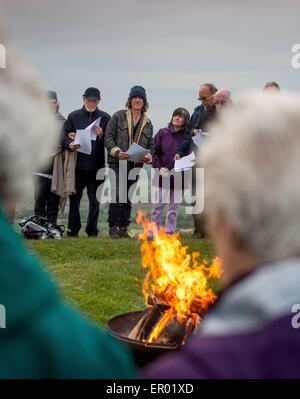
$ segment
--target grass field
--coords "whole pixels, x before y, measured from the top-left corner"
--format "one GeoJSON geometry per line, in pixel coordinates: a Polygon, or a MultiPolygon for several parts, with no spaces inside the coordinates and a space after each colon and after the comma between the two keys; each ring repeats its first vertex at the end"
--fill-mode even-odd
{"type": "MultiPolygon", "coordinates": [[[[141,285],[146,272],[141,265],[140,242],[136,239],[125,239],[115,240],[103,237],[95,238],[89,238],[83,234],[77,238],[63,238],[62,240],[26,241],[26,246],[40,258],[53,279],[57,282],[62,296],[84,311],[98,324],[104,326],[111,317],[126,312],[144,309],[145,305],[141,285]]],[[[187,236],[182,238],[183,244],[189,246],[188,252],[199,251],[201,256],[206,256],[210,260],[213,255],[209,241],[192,238],[187,236]]]]}
{"type": "MultiPolygon", "coordinates": [[[[133,205],[131,217],[130,234],[134,238],[130,240],[126,239],[115,240],[108,238],[108,226],[107,222],[108,206],[101,205],[98,224],[99,234],[98,238],[88,238],[84,232],[88,209],[87,194],[84,192],[80,210],[82,222],[81,234],[78,238],[64,238],[60,240],[49,240],[42,241],[24,240],[27,247],[41,259],[45,269],[57,284],[63,298],[70,302],[103,329],[109,319],[122,313],[144,309],[145,301],[142,292],[142,283],[147,271],[141,267],[140,243],[137,238],[138,234],[143,229],[135,221],[138,209],[144,210],[149,219],[152,207],[148,204],[133,205]]],[[[189,247],[188,252],[199,251],[202,258],[206,256],[208,260],[212,260],[213,254],[211,245],[209,241],[192,238],[193,224],[192,215],[187,214],[184,204],[179,206],[177,221],[177,230],[183,235],[182,243],[189,247]]],[[[20,232],[19,219],[33,214],[33,198],[29,197],[17,210],[15,229],[20,232]]],[[[68,214],[68,205],[64,216],[59,215],[58,223],[67,226],[68,214]]],[[[217,281],[211,281],[211,286],[216,292],[217,288],[217,281]]]]}

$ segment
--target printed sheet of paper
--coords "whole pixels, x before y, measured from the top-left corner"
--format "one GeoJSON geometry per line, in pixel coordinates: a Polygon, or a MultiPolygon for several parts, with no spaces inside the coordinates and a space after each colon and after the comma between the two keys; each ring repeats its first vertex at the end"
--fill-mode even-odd
{"type": "Polygon", "coordinates": [[[195,165],[195,155],[193,151],[192,153],[187,156],[183,157],[180,159],[175,161],[174,169],[176,173],[177,172],[178,172],[190,169],[191,168],[195,165]]]}
{"type": "Polygon", "coordinates": [[[99,126],[100,124],[101,117],[100,117],[93,122],[87,127],[83,130],[90,130],[90,134],[91,138],[92,141],[96,141],[97,137],[98,136],[94,133],[93,128],[95,126],[99,126]]]}
{"type": "Polygon", "coordinates": [[[134,162],[138,162],[139,158],[145,156],[145,155],[150,153],[151,152],[147,149],[146,149],[135,143],[133,143],[129,148],[127,151],[127,152],[130,156],[129,160],[134,162]]]}
{"type": "Polygon", "coordinates": [[[197,147],[199,147],[205,137],[209,135],[208,133],[204,132],[201,132],[197,133],[194,137],[193,135],[192,140],[197,147]]]}
{"type": "Polygon", "coordinates": [[[91,136],[89,130],[85,129],[83,130],[76,130],[76,134],[74,142],[75,145],[80,145],[80,147],[77,151],[82,153],[90,155],[92,150],[91,141],[91,136]]]}

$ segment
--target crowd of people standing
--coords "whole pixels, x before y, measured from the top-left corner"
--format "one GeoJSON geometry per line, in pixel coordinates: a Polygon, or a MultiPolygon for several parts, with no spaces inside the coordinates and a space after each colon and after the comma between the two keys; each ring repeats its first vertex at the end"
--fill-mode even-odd
{"type": "MultiPolygon", "coordinates": [[[[107,162],[109,169],[109,177],[113,201],[109,205],[108,215],[109,235],[113,238],[131,238],[128,229],[130,223],[131,209],[130,187],[137,182],[139,175],[138,171],[132,178],[130,172],[135,168],[140,169],[145,164],[151,164],[158,171],[152,183],[158,186],[157,195],[152,211],[151,220],[161,227],[164,208],[167,203],[168,207],[165,226],[168,234],[175,233],[178,207],[174,194],[173,170],[175,161],[197,150],[192,140],[193,134],[209,131],[209,125],[215,118],[221,108],[232,103],[230,91],[225,89],[218,90],[213,83],[204,83],[199,90],[200,105],[196,107],[191,117],[185,108],[176,108],[167,127],[161,128],[153,138],[153,126],[147,115],[149,105],[144,87],[136,86],[131,88],[124,108],[111,116],[98,108],[101,98],[100,89],[93,87],[87,88],[83,95],[83,106],[69,114],[66,120],[60,112],[57,94],[54,90],[48,92],[49,103],[61,130],[61,138],[59,143],[53,144],[53,154],[46,164],[34,173],[34,209],[35,215],[45,218],[52,223],[57,223],[59,209],[64,211],[68,197],[69,199],[69,210],[67,236],[77,237],[81,228],[80,204],[84,190],[86,187],[89,202],[88,215],[85,230],[88,236],[98,236],[99,201],[103,178],[97,178],[97,172],[106,165],[105,148],[107,152],[107,162]],[[79,152],[80,146],[75,143],[76,131],[85,129],[97,120],[92,129],[95,138],[91,140],[91,154],[79,152]],[[127,151],[133,142],[149,151],[136,162],[131,161],[127,151]],[[167,179],[171,180],[168,189],[163,191],[162,182],[167,179]],[[127,165],[123,169],[120,165],[127,165]]],[[[194,216],[194,235],[201,238],[205,236],[203,215],[194,216]]],[[[194,196],[196,189],[195,178],[193,178],[192,186],[194,196]]],[[[196,166],[192,169],[194,177],[196,166]]]]}

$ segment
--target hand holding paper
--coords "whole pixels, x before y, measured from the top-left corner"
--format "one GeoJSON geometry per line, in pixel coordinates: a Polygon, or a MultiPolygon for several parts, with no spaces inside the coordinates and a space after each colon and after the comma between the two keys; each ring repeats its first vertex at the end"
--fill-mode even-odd
{"type": "Polygon", "coordinates": [[[135,143],[133,143],[129,148],[127,152],[130,155],[129,160],[135,162],[139,162],[139,159],[150,153],[151,152],[147,149],[146,149],[135,143]]]}
{"type": "Polygon", "coordinates": [[[129,154],[126,152],[124,152],[120,151],[118,156],[119,160],[128,160],[129,158],[129,154]]]}
{"type": "Polygon", "coordinates": [[[85,129],[83,130],[77,130],[76,133],[75,139],[73,144],[76,145],[80,145],[80,147],[77,151],[82,153],[90,155],[92,150],[91,143],[91,139],[90,132],[85,129]]]}
{"type": "Polygon", "coordinates": [[[195,155],[193,151],[191,154],[180,159],[175,161],[174,169],[176,173],[177,172],[187,170],[191,168],[195,165],[195,155]]]}
{"type": "Polygon", "coordinates": [[[80,147],[80,145],[75,145],[74,142],[71,142],[69,145],[69,147],[71,151],[75,151],[79,149],[80,147]]]}
{"type": "MultiPolygon", "coordinates": [[[[90,155],[92,150],[92,148],[91,141],[95,141],[99,135],[103,134],[102,128],[99,127],[101,117],[97,119],[84,129],[78,129],[76,132],[75,141],[74,139],[73,147],[79,145],[79,149],[77,151],[85,154],[90,155]],[[93,128],[96,127],[96,129],[93,128]]],[[[73,149],[76,150],[76,148],[73,149]]]]}
{"type": "Polygon", "coordinates": [[[198,132],[194,137],[193,135],[192,140],[197,147],[199,147],[202,142],[204,138],[204,137],[209,135],[208,133],[204,132],[200,131],[202,132],[198,132]]]}
{"type": "Polygon", "coordinates": [[[93,131],[95,130],[93,130],[94,126],[98,126],[99,128],[101,117],[100,117],[93,122],[87,127],[84,129],[87,130],[90,132],[90,136],[92,141],[96,141],[97,138],[97,134],[93,131]]]}
{"type": "Polygon", "coordinates": [[[150,160],[150,154],[146,154],[146,155],[139,158],[138,162],[144,163],[148,163],[150,160]]]}
{"type": "Polygon", "coordinates": [[[103,136],[103,129],[100,127],[96,125],[94,125],[92,129],[92,133],[96,134],[96,135],[100,140],[103,136]]]}

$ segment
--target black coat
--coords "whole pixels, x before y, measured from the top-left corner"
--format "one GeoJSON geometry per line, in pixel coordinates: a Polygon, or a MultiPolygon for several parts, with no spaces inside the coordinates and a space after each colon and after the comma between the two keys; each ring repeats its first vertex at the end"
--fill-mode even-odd
{"type": "Polygon", "coordinates": [[[216,115],[216,106],[214,105],[211,106],[203,110],[200,117],[198,124],[194,127],[197,129],[200,129],[206,133],[209,128],[209,124],[215,119],[216,115]]]}
{"type": "Polygon", "coordinates": [[[193,143],[191,139],[191,133],[192,131],[199,122],[201,118],[202,113],[205,107],[201,104],[195,108],[190,120],[190,122],[184,133],[182,140],[180,144],[177,148],[175,153],[180,155],[180,157],[181,157],[188,155],[190,151],[191,153],[191,146],[193,149],[193,143]]]}
{"type": "Polygon", "coordinates": [[[63,145],[66,149],[70,150],[69,145],[72,141],[68,136],[69,133],[74,132],[79,129],[84,129],[89,126],[92,122],[101,117],[100,122],[100,126],[103,130],[103,136],[100,140],[97,136],[97,141],[92,141],[92,151],[90,155],[78,152],[77,157],[76,168],[86,170],[92,170],[96,171],[105,166],[104,136],[107,124],[110,118],[110,115],[102,111],[97,108],[94,112],[88,112],[84,105],[82,108],[74,111],[70,113],[64,125],[64,141],[63,145]]]}
{"type": "Polygon", "coordinates": [[[192,141],[192,129],[200,129],[203,131],[207,132],[207,127],[209,127],[209,123],[213,121],[216,116],[216,109],[215,105],[212,106],[204,110],[204,106],[202,104],[195,108],[188,126],[184,133],[183,138],[180,144],[177,148],[175,153],[180,155],[182,157],[188,155],[191,151],[195,149],[194,145],[192,141]]]}

